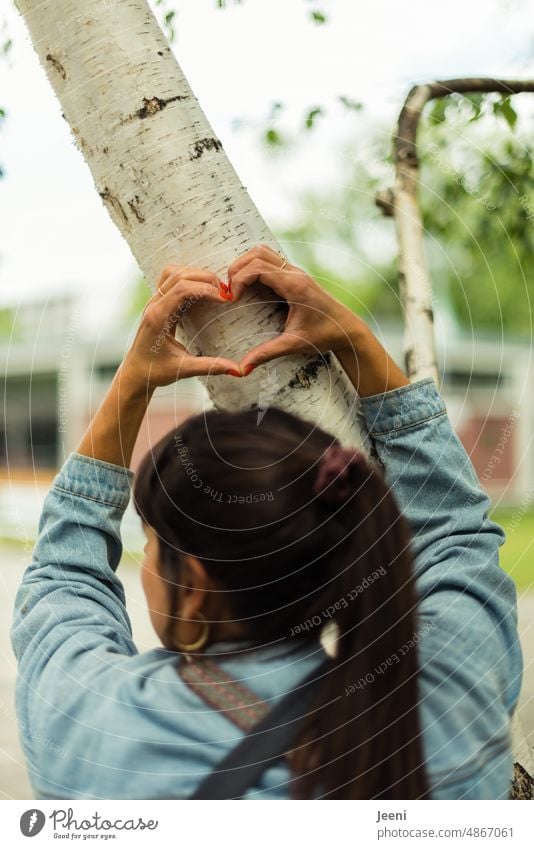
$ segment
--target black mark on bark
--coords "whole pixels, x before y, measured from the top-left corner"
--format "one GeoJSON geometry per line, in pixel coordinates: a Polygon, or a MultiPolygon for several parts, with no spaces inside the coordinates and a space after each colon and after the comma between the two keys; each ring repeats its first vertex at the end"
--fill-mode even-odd
{"type": "Polygon", "coordinates": [[[135,195],[133,200],[128,201],[128,205],[131,210],[134,214],[136,218],[140,223],[144,223],[146,219],[139,209],[138,205],[140,201],[139,195],[135,195]]]}
{"type": "Polygon", "coordinates": [[[222,149],[222,144],[217,138],[205,138],[196,142],[191,146],[189,158],[192,161],[196,160],[202,157],[205,152],[209,150],[213,150],[218,151],[222,149]]]}
{"type": "Polygon", "coordinates": [[[295,376],[289,381],[288,388],[308,387],[316,380],[321,369],[328,366],[331,361],[329,352],[314,358],[296,372],[295,376]]]}
{"type": "Polygon", "coordinates": [[[50,62],[63,79],[66,80],[67,76],[66,72],[63,66],[52,54],[48,53],[46,56],[46,60],[50,62]]]}
{"type": "Polygon", "coordinates": [[[517,761],[514,765],[513,781],[511,793],[511,799],[516,800],[530,800],[534,799],[534,779],[517,761]]]}
{"type": "Polygon", "coordinates": [[[178,95],[170,98],[164,99],[158,97],[148,98],[143,98],[143,106],[135,112],[125,117],[120,123],[127,123],[137,118],[145,119],[154,115],[160,112],[169,104],[173,102],[189,100],[187,95],[178,95]]]}
{"type": "Polygon", "coordinates": [[[114,209],[118,215],[120,215],[126,223],[129,223],[129,220],[126,214],[122,205],[117,197],[112,194],[107,186],[101,191],[98,192],[105,204],[114,209]]]}

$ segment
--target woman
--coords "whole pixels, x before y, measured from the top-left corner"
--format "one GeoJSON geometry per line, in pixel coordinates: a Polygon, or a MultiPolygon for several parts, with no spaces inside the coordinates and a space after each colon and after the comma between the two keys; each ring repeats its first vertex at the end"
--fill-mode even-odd
{"type": "Polygon", "coordinates": [[[212,793],[202,782],[240,741],[248,739],[249,763],[260,764],[249,784],[235,793],[234,777],[248,774],[239,760],[221,795],[251,798],[507,798],[512,777],[509,722],[518,698],[521,675],[514,585],[497,564],[504,532],[487,517],[488,501],[448,420],[444,405],[431,379],[410,383],[365,324],[299,269],[283,263],[277,253],[262,245],[238,258],[229,269],[227,285],[203,269],[168,267],[144,312],[136,336],[82,442],[57,475],[44,506],[33,562],[26,572],[16,600],[13,644],[19,665],[17,708],[30,776],[38,798],[181,798],[212,793]],[[259,422],[254,409],[194,416],[163,438],[143,460],[134,483],[134,500],[148,537],[141,577],[153,624],[164,648],[136,653],[117,569],[121,557],[120,522],[129,498],[133,474],[128,468],[138,431],[154,389],[180,378],[211,373],[242,379],[256,366],[288,353],[333,350],[358,392],[376,462],[343,448],[320,428],[273,407],[259,422]],[[179,314],[200,298],[220,303],[237,298],[257,279],[270,287],[290,305],[284,334],[247,352],[240,364],[223,358],[193,357],[173,339],[179,314]],[[270,735],[245,736],[261,719],[274,727],[270,735]],[[282,728],[288,729],[279,759],[272,754],[282,728]],[[290,702],[293,721],[275,720],[290,702]]]}

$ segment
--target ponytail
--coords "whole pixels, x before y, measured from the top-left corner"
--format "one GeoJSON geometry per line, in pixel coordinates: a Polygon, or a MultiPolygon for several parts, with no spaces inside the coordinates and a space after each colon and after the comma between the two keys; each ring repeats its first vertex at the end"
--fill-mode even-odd
{"type": "Polygon", "coordinates": [[[413,581],[408,529],[380,472],[369,464],[360,452],[347,452],[335,443],[324,455],[316,481],[317,509],[330,512],[331,535],[342,541],[332,546],[330,565],[332,579],[324,596],[323,618],[332,616],[336,631],[335,652],[331,669],[324,677],[315,703],[309,714],[292,762],[296,771],[295,794],[298,798],[326,797],[333,799],[412,799],[425,797],[427,791],[418,712],[417,676],[418,670],[415,625],[416,598],[413,581]],[[358,509],[356,516],[351,497],[347,498],[348,492],[357,497],[358,509]]]}
{"type": "Polygon", "coordinates": [[[153,527],[159,536],[170,610],[177,610],[176,588],[184,583],[182,551],[195,555],[201,562],[215,590],[210,602],[221,633],[229,622],[246,647],[279,645],[281,653],[307,643],[311,652],[318,649],[319,627],[333,623],[337,637],[331,668],[317,684],[316,699],[304,722],[290,758],[294,776],[292,787],[296,797],[415,799],[426,794],[417,691],[416,604],[408,528],[382,475],[360,452],[347,451],[317,425],[270,406],[258,426],[256,410],[210,411],[191,418],[161,440],[145,458],[136,476],[134,502],[144,522],[153,527]],[[229,609],[219,609],[222,589],[229,609]],[[191,468],[203,487],[192,481],[191,468]]]}

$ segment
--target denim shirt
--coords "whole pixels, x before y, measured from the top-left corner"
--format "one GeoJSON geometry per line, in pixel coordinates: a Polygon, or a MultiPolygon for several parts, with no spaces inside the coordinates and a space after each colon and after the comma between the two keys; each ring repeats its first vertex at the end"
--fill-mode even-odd
{"type": "MultiPolygon", "coordinates": [[[[177,655],[159,648],[139,654],[134,644],[121,581],[116,573],[121,556],[120,522],[129,499],[133,473],[128,469],[73,453],[56,476],[44,504],[32,564],[27,568],[16,598],[12,642],[18,663],[16,695],[17,713],[30,779],[37,798],[108,799],[184,798],[194,791],[199,782],[238,741],[243,733],[223,715],[211,709],[181,680],[176,671],[177,655]]],[[[418,683],[423,741],[432,799],[501,799],[509,796],[512,767],[510,720],[518,699],[522,672],[514,583],[498,565],[498,549],[505,539],[502,529],[488,518],[489,501],[480,486],[470,460],[451,427],[443,402],[431,378],[362,400],[360,410],[380,464],[411,527],[420,607],[415,641],[420,667],[418,683]]],[[[251,653],[235,653],[221,662],[227,672],[273,704],[323,660],[322,650],[307,647],[282,656],[265,647],[251,653]]],[[[281,762],[269,767],[246,798],[284,799],[289,796],[287,767],[281,762]]],[[[222,643],[207,650],[223,651],[222,643]]]]}

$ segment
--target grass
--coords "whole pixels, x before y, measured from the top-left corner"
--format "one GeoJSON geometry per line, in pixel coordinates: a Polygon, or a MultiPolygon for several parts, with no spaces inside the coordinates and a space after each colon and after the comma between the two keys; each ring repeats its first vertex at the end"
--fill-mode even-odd
{"type": "Polygon", "coordinates": [[[491,514],[491,518],[503,527],[507,536],[506,543],[500,548],[500,561],[502,566],[514,580],[519,591],[529,590],[534,592],[534,511],[522,512],[521,508],[513,509],[498,509],[491,514]]]}

